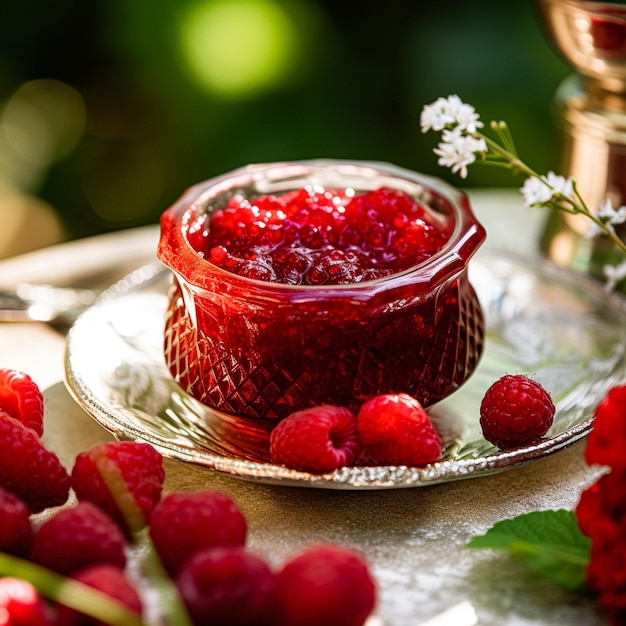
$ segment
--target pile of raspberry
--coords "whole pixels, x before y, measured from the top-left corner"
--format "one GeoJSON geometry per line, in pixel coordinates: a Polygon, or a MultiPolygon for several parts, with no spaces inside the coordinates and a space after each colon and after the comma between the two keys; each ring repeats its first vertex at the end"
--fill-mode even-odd
{"type": "Polygon", "coordinates": [[[273,462],[293,469],[317,473],[329,472],[345,466],[360,464],[423,466],[436,461],[442,453],[442,441],[427,413],[418,400],[406,393],[377,395],[363,404],[356,415],[346,407],[323,405],[295,412],[279,422],[270,435],[270,458],[273,462]]]}
{"type": "MultiPolygon", "coordinates": [[[[405,393],[376,395],[362,405],[356,415],[346,408],[326,405],[303,410],[293,413],[279,423],[270,433],[270,459],[289,468],[317,473],[329,472],[345,466],[362,464],[422,466],[435,462],[441,457],[443,443],[429,416],[417,399],[405,393]]],[[[556,408],[549,393],[537,382],[524,375],[503,375],[486,392],[480,405],[480,423],[485,439],[504,450],[537,442],[547,433],[553,422],[556,408]]]]}
{"type": "MultiPolygon", "coordinates": [[[[10,574],[0,578],[0,622],[20,626],[100,626],[107,621],[103,614],[89,615],[100,600],[89,594],[94,588],[110,598],[104,609],[118,611],[117,623],[147,624],[149,612],[154,620],[155,609],[146,599],[156,597],[146,588],[163,567],[180,601],[176,606],[160,607],[159,615],[180,608],[194,626],[213,624],[224,626],[362,626],[376,605],[376,585],[365,560],[357,552],[336,544],[320,543],[306,547],[277,568],[245,546],[249,529],[244,514],[228,494],[214,490],[163,495],[164,472],[161,455],[149,444],[135,442],[105,442],[77,455],[69,473],[40,439],[43,432],[43,396],[29,376],[12,370],[0,370],[0,560],[5,565],[7,554],[43,567],[31,581],[10,574]],[[53,593],[59,588],[49,573],[71,578],[77,587],[65,603],[53,593]],[[142,559],[144,571],[129,564],[132,557],[142,559]],[[162,565],[149,570],[154,558],[162,565]],[[43,589],[38,589],[32,583],[36,577],[43,589]],[[33,515],[46,510],[45,519],[33,515]]],[[[157,598],[173,597],[161,592],[157,598]]]]}
{"type": "Polygon", "coordinates": [[[590,465],[602,465],[609,469],[596,482],[582,493],[575,511],[581,531],[592,540],[590,563],[586,572],[586,586],[598,595],[599,602],[615,626],[626,624],[626,408],[626,384],[612,388],[596,409],[592,429],[586,443],[585,460],[590,465]]]}
{"type": "Polygon", "coordinates": [[[221,268],[246,277],[265,281],[299,285],[349,284],[380,278],[412,267],[426,260],[441,248],[450,236],[450,226],[439,216],[404,192],[384,187],[356,196],[349,190],[327,190],[314,185],[280,195],[265,195],[251,201],[239,196],[232,197],[226,207],[201,216],[188,227],[187,238],[191,245],[200,255],[221,268]]]}

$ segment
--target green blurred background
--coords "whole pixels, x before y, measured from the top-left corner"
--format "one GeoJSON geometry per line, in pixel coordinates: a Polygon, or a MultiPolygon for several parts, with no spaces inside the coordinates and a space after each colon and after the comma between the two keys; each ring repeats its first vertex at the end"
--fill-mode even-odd
{"type": "MultiPolygon", "coordinates": [[[[250,162],[325,157],[380,160],[440,176],[465,186],[520,185],[521,181],[495,169],[475,167],[464,182],[440,169],[431,150],[437,137],[420,134],[419,119],[422,106],[454,92],[476,107],[484,120],[505,118],[512,128],[521,153],[542,172],[558,166],[558,133],[551,106],[556,88],[570,71],[546,41],[531,0],[449,0],[425,3],[403,0],[346,2],[341,0],[82,0],[5,0],[0,3],[0,220],[30,219],[29,231],[46,230],[50,240],[69,239],[157,222],[160,213],[191,184],[250,162]]],[[[50,243],[35,236],[29,247],[50,243]]],[[[15,250],[5,244],[5,256],[15,250]]]]}

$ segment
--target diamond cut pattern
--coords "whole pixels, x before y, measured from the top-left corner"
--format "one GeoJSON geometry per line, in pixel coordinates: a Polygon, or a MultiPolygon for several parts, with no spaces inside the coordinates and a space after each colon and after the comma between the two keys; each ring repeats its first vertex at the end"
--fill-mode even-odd
{"type": "MultiPolygon", "coordinates": [[[[186,391],[205,404],[235,416],[257,418],[282,418],[295,410],[318,404],[330,403],[357,408],[364,399],[378,393],[407,392],[418,398],[424,405],[430,405],[448,395],[462,384],[475,368],[482,351],[484,328],[482,312],[476,296],[465,274],[437,299],[435,316],[440,320],[431,333],[424,333],[421,320],[422,312],[397,316],[395,334],[384,333],[392,339],[381,346],[375,337],[364,337],[360,345],[342,349],[330,349],[311,356],[278,355],[273,359],[256,362],[247,355],[237,358],[229,353],[226,345],[209,337],[194,326],[177,284],[173,283],[166,320],[164,350],[166,362],[173,376],[186,391]],[[417,340],[410,341],[412,334],[417,340]]],[[[424,325],[433,317],[433,311],[424,311],[424,325]]]]}

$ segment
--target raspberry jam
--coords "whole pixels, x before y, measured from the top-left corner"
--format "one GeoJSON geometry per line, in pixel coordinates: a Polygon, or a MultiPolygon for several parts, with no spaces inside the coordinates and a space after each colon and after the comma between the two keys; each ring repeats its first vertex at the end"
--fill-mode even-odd
{"type": "Polygon", "coordinates": [[[249,166],[192,187],[162,217],[158,256],[175,274],[166,318],[164,358],[175,380],[192,396],[214,409],[233,417],[281,419],[293,411],[325,403],[356,408],[375,394],[404,392],[416,397],[426,406],[444,398],[465,382],[476,366],[482,350],[484,328],[481,307],[467,277],[467,263],[486,235],[473,215],[466,196],[438,180],[389,165],[359,162],[308,161],[249,166]]]}
{"type": "Polygon", "coordinates": [[[252,200],[238,195],[231,197],[225,208],[201,215],[188,229],[187,238],[192,247],[204,258],[220,267],[249,278],[296,285],[349,284],[382,278],[421,263],[438,251],[450,236],[451,219],[435,215],[405,192],[385,187],[354,196],[353,190],[331,190],[316,186],[308,185],[302,189],[278,195],[263,195],[252,200]]]}

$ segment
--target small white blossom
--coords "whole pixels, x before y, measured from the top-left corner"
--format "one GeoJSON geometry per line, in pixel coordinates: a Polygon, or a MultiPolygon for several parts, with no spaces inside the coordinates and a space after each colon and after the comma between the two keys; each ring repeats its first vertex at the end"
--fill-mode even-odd
{"type": "Polygon", "coordinates": [[[460,129],[465,130],[470,133],[476,132],[477,128],[484,126],[483,123],[479,120],[479,116],[476,112],[474,107],[465,103],[456,95],[450,95],[447,100],[448,111],[455,121],[455,122],[460,129]]]}
{"type": "Polygon", "coordinates": [[[562,176],[558,175],[551,171],[550,170],[544,179],[547,184],[552,190],[553,194],[560,194],[568,198],[572,198],[573,194],[573,182],[571,178],[566,178],[562,176]]]}
{"type": "Polygon", "coordinates": [[[605,288],[609,291],[613,290],[619,282],[626,278],[626,261],[624,261],[616,266],[608,265],[604,267],[604,274],[606,278],[606,283],[605,288]]]}
{"type": "Polygon", "coordinates": [[[532,176],[527,179],[520,190],[523,196],[525,205],[530,206],[543,205],[555,199],[555,195],[559,194],[569,198],[573,196],[573,183],[572,179],[567,179],[550,171],[546,176],[538,177],[532,176]]]}
{"type": "Polygon", "coordinates": [[[420,122],[422,132],[426,132],[430,130],[439,131],[454,123],[454,118],[449,111],[447,100],[443,98],[440,98],[430,105],[425,105],[421,114],[420,122]]]}
{"type": "MultiPolygon", "coordinates": [[[[596,217],[602,221],[608,229],[613,230],[613,226],[626,222],[626,206],[621,206],[619,209],[615,210],[610,199],[608,198],[604,200],[596,214],[596,217]]],[[[596,237],[604,232],[600,225],[593,221],[590,221],[587,231],[584,234],[584,238],[589,239],[596,237]]]]}
{"type": "Polygon", "coordinates": [[[532,175],[531,177],[527,178],[520,190],[524,199],[524,204],[527,206],[541,205],[549,201],[552,197],[552,190],[547,186],[543,180],[532,175]]]}
{"type": "Polygon", "coordinates": [[[611,201],[607,197],[602,204],[596,215],[600,218],[605,218],[604,221],[613,225],[621,224],[626,221],[626,206],[621,206],[619,209],[615,210],[611,201]]]}
{"type": "Polygon", "coordinates": [[[451,168],[453,173],[459,173],[462,178],[467,178],[467,166],[476,161],[476,156],[474,149],[476,141],[473,137],[460,135],[455,138],[454,142],[442,142],[434,150],[435,154],[440,157],[438,161],[439,165],[451,168]]]}
{"type": "Polygon", "coordinates": [[[420,121],[422,133],[430,130],[441,131],[450,126],[472,133],[478,128],[483,126],[473,106],[465,103],[456,95],[452,95],[447,98],[438,98],[435,102],[430,105],[424,105],[420,121]]]}

